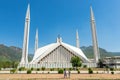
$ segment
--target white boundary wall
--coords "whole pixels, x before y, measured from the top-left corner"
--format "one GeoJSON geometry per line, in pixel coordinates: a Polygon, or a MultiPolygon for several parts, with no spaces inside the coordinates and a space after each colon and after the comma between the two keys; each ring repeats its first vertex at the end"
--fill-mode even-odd
{"type": "MultiPolygon", "coordinates": [[[[41,67],[50,68],[72,68],[72,64],[68,63],[70,64],[63,63],[65,64],[19,64],[18,68],[22,67],[29,68],[43,68],[41,67]]],[[[97,64],[95,63],[82,63],[82,65],[86,65],[88,67],[97,67],[97,64]]]]}

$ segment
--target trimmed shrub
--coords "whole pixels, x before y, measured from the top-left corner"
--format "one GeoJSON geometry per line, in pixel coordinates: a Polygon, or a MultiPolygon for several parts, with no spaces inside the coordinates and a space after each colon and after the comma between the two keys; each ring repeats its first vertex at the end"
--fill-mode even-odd
{"type": "Polygon", "coordinates": [[[79,69],[78,71],[77,71],[79,75],[80,73],[79,69]]]}
{"type": "Polygon", "coordinates": [[[15,73],[16,69],[12,69],[11,71],[10,69],[10,73],[15,73]]]}
{"type": "Polygon", "coordinates": [[[114,74],[113,70],[111,73],[112,74],[114,74]]]}
{"type": "Polygon", "coordinates": [[[93,70],[90,68],[88,68],[88,72],[89,74],[93,74],[93,70]]]}
{"type": "Polygon", "coordinates": [[[42,69],[43,72],[45,69],[45,67],[40,68],[42,69]]]}
{"type": "Polygon", "coordinates": [[[27,74],[31,74],[31,70],[29,70],[31,69],[27,70],[27,74]]]}
{"type": "Polygon", "coordinates": [[[22,71],[26,70],[25,67],[21,67],[17,70],[22,71]]]}
{"type": "Polygon", "coordinates": [[[50,72],[47,73],[50,74],[50,72]]]}
{"type": "Polygon", "coordinates": [[[54,68],[50,68],[50,71],[54,71],[54,68]]]}
{"type": "Polygon", "coordinates": [[[114,68],[110,68],[110,71],[114,71],[114,68]]]}
{"type": "Polygon", "coordinates": [[[87,65],[83,65],[83,68],[87,68],[87,65]]]}
{"type": "Polygon", "coordinates": [[[77,71],[80,69],[76,68],[77,71]]]}
{"type": "Polygon", "coordinates": [[[22,71],[22,69],[20,68],[17,70],[22,71]]]}
{"type": "Polygon", "coordinates": [[[63,74],[63,69],[59,69],[58,72],[58,74],[63,74]]]}
{"type": "Polygon", "coordinates": [[[50,70],[51,71],[53,71],[51,67],[50,70]]]}
{"type": "Polygon", "coordinates": [[[37,71],[40,71],[40,68],[37,68],[37,71]]]}
{"type": "Polygon", "coordinates": [[[33,68],[31,68],[31,71],[35,69],[33,68]]]}
{"type": "Polygon", "coordinates": [[[59,70],[59,68],[56,69],[59,70]]]}
{"type": "Polygon", "coordinates": [[[73,68],[69,68],[70,72],[72,69],[73,68]]]}

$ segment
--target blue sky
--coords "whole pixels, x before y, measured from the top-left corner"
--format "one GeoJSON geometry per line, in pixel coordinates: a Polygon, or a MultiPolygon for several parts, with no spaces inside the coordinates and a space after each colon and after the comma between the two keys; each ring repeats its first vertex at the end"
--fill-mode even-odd
{"type": "Polygon", "coordinates": [[[99,47],[106,49],[107,51],[116,52],[120,52],[120,5],[120,0],[0,0],[0,44],[4,44],[8,46],[16,46],[22,48],[23,43],[24,27],[25,16],[28,3],[30,3],[31,16],[30,31],[29,49],[29,53],[33,53],[34,49],[34,44],[36,29],[37,27],[39,30],[39,47],[41,47],[48,44],[56,41],[57,36],[60,34],[63,39],[63,41],[74,46],[75,46],[76,30],[77,28],[79,32],[80,42],[80,46],[87,46],[92,45],[91,27],[90,24],[90,5],[92,5],[96,21],[97,36],[98,40],[99,47]]]}

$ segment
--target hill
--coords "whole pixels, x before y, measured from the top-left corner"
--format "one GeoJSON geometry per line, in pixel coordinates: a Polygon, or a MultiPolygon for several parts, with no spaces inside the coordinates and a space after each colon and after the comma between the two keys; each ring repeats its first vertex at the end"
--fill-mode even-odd
{"type": "MultiPolygon", "coordinates": [[[[11,46],[9,47],[2,44],[0,44],[0,61],[20,61],[22,54],[22,49],[17,47],[11,46]]],[[[99,49],[101,56],[101,58],[112,56],[120,56],[120,52],[108,52],[104,49],[100,48],[99,49]]],[[[84,47],[81,47],[82,50],[88,58],[93,58],[94,56],[93,51],[93,47],[91,46],[87,46],[89,47],[82,46],[84,47]]],[[[28,57],[29,61],[32,60],[33,54],[29,54],[28,57]]]]}
{"type": "MultiPolygon", "coordinates": [[[[20,61],[22,54],[22,49],[17,47],[11,46],[9,47],[2,44],[0,44],[0,59],[1,63],[3,61],[20,61]]],[[[29,57],[30,61],[32,58],[30,54],[29,57]]]]}
{"type": "MultiPolygon", "coordinates": [[[[93,47],[92,46],[88,46],[88,47],[83,46],[82,48],[81,46],[81,49],[88,58],[93,58],[94,56],[93,51],[93,47]]],[[[105,49],[99,48],[100,56],[102,58],[106,57],[117,56],[115,55],[111,52],[107,52],[105,49]]],[[[119,54],[119,56],[120,56],[120,55],[119,54]]]]}

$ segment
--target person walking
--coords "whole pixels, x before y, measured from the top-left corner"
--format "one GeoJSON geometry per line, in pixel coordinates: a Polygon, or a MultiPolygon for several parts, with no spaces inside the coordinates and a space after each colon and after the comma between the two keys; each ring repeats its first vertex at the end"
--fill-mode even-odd
{"type": "Polygon", "coordinates": [[[66,68],[65,70],[64,68],[64,78],[67,78],[66,68]]]}
{"type": "Polygon", "coordinates": [[[70,75],[71,73],[69,69],[68,74],[69,79],[70,77],[70,75]]]}

